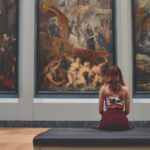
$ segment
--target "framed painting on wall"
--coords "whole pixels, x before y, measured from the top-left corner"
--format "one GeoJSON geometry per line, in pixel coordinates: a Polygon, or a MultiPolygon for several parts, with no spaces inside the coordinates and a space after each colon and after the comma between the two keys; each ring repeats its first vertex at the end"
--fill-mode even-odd
{"type": "MultiPolygon", "coordinates": [[[[133,69],[134,67],[134,77],[133,75],[134,80],[132,81],[134,81],[133,85],[134,85],[134,92],[135,96],[136,94],[140,96],[141,94],[145,94],[149,95],[150,93],[150,0],[133,0],[132,2],[133,20],[133,48],[134,64],[133,69]]],[[[146,97],[146,95],[143,96],[146,97]]]]}
{"type": "Polygon", "coordinates": [[[115,63],[115,6],[115,0],[37,0],[37,14],[36,18],[37,18],[36,61],[36,78],[35,82],[36,94],[37,97],[58,97],[62,98],[67,97],[93,97],[98,95],[99,88],[101,87],[105,75],[109,66],[115,63]]]}
{"type": "Polygon", "coordinates": [[[19,4],[18,0],[0,0],[0,96],[2,96],[4,94],[6,97],[18,94],[18,50],[18,10],[19,4]]]}

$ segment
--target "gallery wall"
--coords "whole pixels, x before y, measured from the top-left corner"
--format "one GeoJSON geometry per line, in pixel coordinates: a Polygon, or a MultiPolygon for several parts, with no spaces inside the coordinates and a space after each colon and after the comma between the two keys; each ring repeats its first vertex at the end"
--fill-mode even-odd
{"type": "MultiPolygon", "coordinates": [[[[19,39],[19,89],[20,93],[19,98],[4,98],[0,98],[0,120],[20,120],[18,121],[27,120],[31,121],[34,120],[61,121],[95,121],[100,119],[98,112],[98,98],[86,99],[69,98],[67,99],[57,99],[53,98],[49,99],[41,98],[34,98],[34,86],[35,78],[34,80],[35,66],[35,62],[34,58],[35,54],[35,39],[36,41],[35,32],[36,22],[35,15],[35,0],[20,0],[20,16],[19,32],[20,30],[19,39]]],[[[120,67],[123,73],[124,79],[130,91],[131,103],[131,111],[129,115],[129,120],[135,121],[150,120],[149,114],[150,106],[149,99],[141,98],[134,98],[132,94],[132,82],[133,78],[132,77],[133,70],[132,65],[133,61],[132,50],[132,30],[131,26],[132,22],[131,17],[131,4],[130,0],[116,0],[116,17],[117,53],[117,63],[120,67]]]]}

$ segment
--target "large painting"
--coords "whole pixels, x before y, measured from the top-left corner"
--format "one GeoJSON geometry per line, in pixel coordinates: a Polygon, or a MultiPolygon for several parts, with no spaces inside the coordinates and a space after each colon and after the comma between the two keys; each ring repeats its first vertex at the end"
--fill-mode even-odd
{"type": "Polygon", "coordinates": [[[17,93],[17,64],[18,56],[17,58],[18,48],[18,24],[18,0],[0,0],[0,94],[7,93],[5,94],[13,93],[17,93]]]}
{"type": "Polygon", "coordinates": [[[150,0],[133,0],[133,30],[134,48],[134,88],[134,92],[138,94],[139,93],[150,93],[150,0]]]}
{"type": "Polygon", "coordinates": [[[72,94],[80,95],[84,95],[97,93],[103,82],[106,73],[109,66],[115,63],[115,32],[114,21],[115,23],[114,14],[114,0],[37,0],[37,42],[36,79],[36,94],[55,94],[55,96],[62,95],[69,95],[73,96],[72,94]]]}

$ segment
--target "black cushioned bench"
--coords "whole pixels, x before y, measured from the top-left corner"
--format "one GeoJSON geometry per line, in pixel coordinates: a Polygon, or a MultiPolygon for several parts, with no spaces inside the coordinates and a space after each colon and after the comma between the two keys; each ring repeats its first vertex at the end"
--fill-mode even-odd
{"type": "Polygon", "coordinates": [[[103,146],[107,146],[108,144],[114,146],[119,146],[117,145],[124,146],[122,145],[135,146],[141,145],[146,146],[150,146],[150,128],[135,128],[125,131],[106,131],[98,130],[90,128],[52,128],[47,131],[40,134],[34,137],[33,141],[33,145],[36,146],[73,146],[78,147],[76,146],[85,147],[92,146],[96,147],[103,146]]]}

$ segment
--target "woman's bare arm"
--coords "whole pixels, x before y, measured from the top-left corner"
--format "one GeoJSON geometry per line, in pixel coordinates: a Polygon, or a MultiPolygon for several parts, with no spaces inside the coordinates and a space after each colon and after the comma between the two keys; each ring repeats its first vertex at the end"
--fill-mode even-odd
{"type": "Polygon", "coordinates": [[[130,97],[129,92],[127,87],[123,90],[125,90],[125,100],[124,98],[125,102],[125,114],[128,115],[130,111],[130,97]]]}
{"type": "Polygon", "coordinates": [[[103,115],[104,111],[104,86],[102,86],[99,92],[99,113],[103,115]]]}

